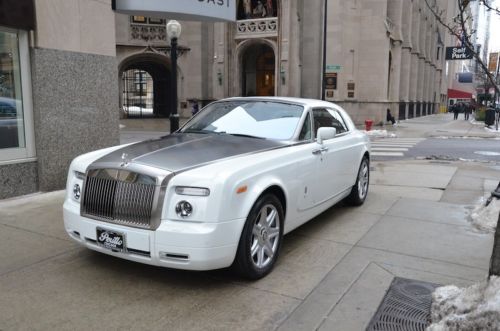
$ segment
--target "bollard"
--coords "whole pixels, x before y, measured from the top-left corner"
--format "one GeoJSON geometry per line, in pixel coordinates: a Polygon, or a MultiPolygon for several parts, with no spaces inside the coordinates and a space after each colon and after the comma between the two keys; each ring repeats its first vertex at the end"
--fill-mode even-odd
{"type": "Polygon", "coordinates": [[[373,123],[373,120],[369,119],[368,119],[366,120],[365,121],[365,129],[366,131],[370,131],[372,127],[373,123]]]}

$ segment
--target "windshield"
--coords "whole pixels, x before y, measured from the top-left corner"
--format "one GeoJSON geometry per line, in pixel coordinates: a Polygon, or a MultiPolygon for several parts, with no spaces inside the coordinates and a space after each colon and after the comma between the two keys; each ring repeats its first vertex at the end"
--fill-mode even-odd
{"type": "Polygon", "coordinates": [[[260,101],[228,101],[212,103],[208,106],[197,116],[180,131],[182,132],[216,133],[249,136],[277,140],[288,140],[292,138],[304,110],[302,106],[282,103],[278,102],[260,101]]]}

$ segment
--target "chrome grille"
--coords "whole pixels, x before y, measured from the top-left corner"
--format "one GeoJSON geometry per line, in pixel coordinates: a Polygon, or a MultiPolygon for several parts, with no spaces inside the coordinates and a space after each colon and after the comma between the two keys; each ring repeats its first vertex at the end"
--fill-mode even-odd
{"type": "Polygon", "coordinates": [[[148,176],[117,170],[110,170],[102,169],[89,172],[85,181],[82,205],[82,215],[103,221],[135,227],[150,229],[154,227],[152,223],[152,215],[154,203],[156,186],[154,184],[154,179],[148,176]]]}

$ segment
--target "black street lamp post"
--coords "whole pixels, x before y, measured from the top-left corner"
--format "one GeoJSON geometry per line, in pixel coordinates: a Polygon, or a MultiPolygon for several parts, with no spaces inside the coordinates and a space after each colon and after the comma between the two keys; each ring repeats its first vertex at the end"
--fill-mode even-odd
{"type": "Polygon", "coordinates": [[[181,33],[181,27],[180,23],[175,20],[170,20],[167,25],[167,34],[171,41],[171,48],[170,52],[171,62],[171,103],[171,109],[169,118],[170,122],[170,133],[176,132],[179,128],[179,115],[177,111],[178,102],[177,79],[177,41],[181,33]]]}

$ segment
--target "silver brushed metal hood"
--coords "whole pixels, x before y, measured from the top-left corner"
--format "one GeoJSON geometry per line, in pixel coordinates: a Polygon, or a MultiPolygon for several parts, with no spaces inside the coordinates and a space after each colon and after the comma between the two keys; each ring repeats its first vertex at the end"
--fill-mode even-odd
{"type": "Polygon", "coordinates": [[[150,140],[130,145],[112,152],[97,160],[89,166],[92,168],[99,168],[101,164],[108,166],[114,164],[117,168],[124,164],[124,157],[129,164],[139,165],[141,164],[173,172],[177,172],[220,160],[246,154],[259,152],[289,146],[287,143],[270,140],[220,134],[175,133],[158,139],[150,140]]]}

